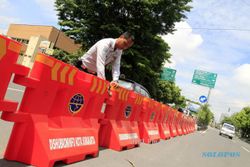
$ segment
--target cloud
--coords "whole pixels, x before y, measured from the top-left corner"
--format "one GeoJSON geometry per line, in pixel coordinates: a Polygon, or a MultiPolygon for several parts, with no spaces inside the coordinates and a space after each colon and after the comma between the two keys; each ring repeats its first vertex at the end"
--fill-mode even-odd
{"type": "Polygon", "coordinates": [[[6,29],[1,29],[0,27],[0,34],[6,34],[6,29]]]}
{"type": "Polygon", "coordinates": [[[0,0],[0,10],[6,9],[6,7],[10,6],[10,3],[6,0],[0,0]]]}
{"type": "Polygon", "coordinates": [[[37,4],[41,6],[43,9],[44,7],[44,11],[45,10],[53,11],[54,10],[54,6],[55,0],[35,0],[37,4]]]}
{"type": "Polygon", "coordinates": [[[167,35],[162,37],[169,45],[171,47],[170,52],[172,54],[171,61],[175,63],[170,64],[166,63],[166,66],[174,67],[177,71],[176,76],[176,83],[182,90],[183,95],[192,100],[197,101],[201,95],[208,95],[209,88],[192,84],[191,82],[194,70],[198,69],[217,73],[218,75],[215,88],[211,91],[209,103],[211,106],[211,110],[214,112],[216,121],[218,121],[222,113],[228,112],[229,107],[231,114],[239,111],[244,107],[248,105],[250,101],[250,81],[250,75],[248,75],[250,70],[250,64],[244,64],[240,63],[246,58],[245,50],[240,49],[247,43],[241,40],[236,43],[232,41],[235,39],[234,34],[211,32],[201,32],[193,31],[189,23],[184,22],[176,24],[177,27],[186,29],[179,29],[173,34],[167,35]]]}
{"type": "Polygon", "coordinates": [[[20,21],[21,20],[16,17],[12,15],[14,13],[15,9],[15,7],[11,4],[9,0],[0,0],[0,24],[1,22],[0,27],[0,32],[1,34],[5,34],[7,33],[8,27],[10,23],[14,23],[15,21],[15,23],[20,21]]]}
{"type": "Polygon", "coordinates": [[[245,86],[249,88],[250,90],[250,74],[249,76],[250,70],[250,64],[244,64],[235,69],[234,73],[234,77],[232,78],[236,79],[234,80],[240,84],[245,86]]]}
{"type": "Polygon", "coordinates": [[[7,30],[10,23],[35,24],[34,25],[38,24],[39,25],[52,25],[56,26],[57,20],[57,15],[55,9],[54,11],[54,6],[55,0],[28,0],[27,3],[22,3],[25,1],[16,1],[4,0],[0,0],[0,32],[5,34],[7,30]]]}
{"type": "Polygon", "coordinates": [[[213,95],[214,97],[212,102],[213,108],[217,110],[216,114],[218,115],[227,111],[229,107],[230,109],[230,114],[232,114],[236,112],[239,112],[243,107],[248,106],[250,105],[250,96],[249,98],[250,90],[250,81],[249,83],[250,78],[249,74],[250,68],[250,64],[244,64],[239,66],[235,66],[234,70],[229,71],[231,75],[226,76],[222,74],[222,76],[218,78],[217,83],[217,87],[214,91],[219,91],[219,93],[213,91],[213,95]]]}
{"type": "Polygon", "coordinates": [[[1,24],[0,29],[0,33],[6,34],[8,29],[8,25],[12,23],[16,23],[20,22],[20,19],[19,18],[4,16],[0,16],[0,22],[1,24]]]}
{"type": "MultiPolygon", "coordinates": [[[[237,1],[233,0],[227,0],[227,2],[223,1],[214,0],[204,1],[202,3],[198,0],[194,0],[192,4],[191,4],[193,7],[192,11],[188,14],[188,18],[193,21],[192,22],[194,26],[195,27],[212,28],[237,29],[241,30],[242,29],[250,29],[249,14],[249,10],[250,4],[246,2],[246,0],[237,1]]],[[[240,40],[249,41],[250,37],[250,36],[249,32],[245,31],[228,31],[224,32],[224,30],[223,33],[228,34],[236,40],[240,40]]],[[[221,33],[222,31],[218,31],[216,32],[221,33]]]]}
{"type": "Polygon", "coordinates": [[[45,15],[49,18],[53,20],[57,19],[57,13],[55,9],[55,0],[35,0],[35,1],[45,13],[45,15]]]}
{"type": "Polygon", "coordinates": [[[0,16],[0,20],[1,24],[7,24],[5,23],[9,24],[10,23],[19,21],[19,19],[17,18],[5,16],[0,16]]]}
{"type": "Polygon", "coordinates": [[[172,58],[171,61],[174,62],[183,62],[190,58],[191,57],[195,57],[196,54],[195,53],[201,44],[202,44],[203,40],[201,36],[201,35],[193,33],[191,28],[187,22],[179,22],[181,23],[176,23],[175,27],[177,28],[180,27],[184,27],[188,29],[177,31],[173,34],[166,35],[162,36],[163,40],[171,46],[171,51],[175,54],[172,58]]]}

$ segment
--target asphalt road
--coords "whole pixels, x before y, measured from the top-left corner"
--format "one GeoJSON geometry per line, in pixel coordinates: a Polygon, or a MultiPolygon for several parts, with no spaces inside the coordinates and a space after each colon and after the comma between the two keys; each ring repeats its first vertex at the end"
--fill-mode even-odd
{"type": "MultiPolygon", "coordinates": [[[[113,151],[108,149],[102,149],[100,152],[99,157],[95,158],[90,158],[84,161],[83,161],[69,165],[65,165],[62,163],[56,163],[56,167],[62,166],[77,167],[134,167],[167,167],[165,166],[174,167],[179,167],[183,166],[188,167],[210,167],[214,166],[219,167],[242,167],[249,166],[250,162],[250,145],[235,138],[231,140],[223,136],[219,136],[219,131],[210,127],[207,131],[197,132],[188,135],[176,137],[171,139],[154,144],[141,144],[141,146],[137,148],[120,152],[113,151]],[[230,156],[216,157],[210,155],[212,154],[225,153],[230,154],[237,153],[234,157],[230,156]]],[[[3,153],[6,147],[9,136],[11,131],[12,123],[6,122],[0,119],[0,167],[26,167],[27,165],[15,162],[7,161],[3,159],[3,153]]],[[[15,98],[11,100],[19,101],[22,95],[22,91],[15,91],[16,95],[13,95],[16,87],[12,87],[12,89],[9,89],[6,97],[15,98]]]]}

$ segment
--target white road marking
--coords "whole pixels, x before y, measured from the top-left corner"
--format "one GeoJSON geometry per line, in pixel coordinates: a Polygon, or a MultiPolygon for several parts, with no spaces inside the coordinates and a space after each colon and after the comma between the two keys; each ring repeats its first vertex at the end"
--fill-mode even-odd
{"type": "Polygon", "coordinates": [[[21,90],[13,88],[7,88],[10,90],[20,92],[24,92],[24,90],[21,90]]]}
{"type": "Polygon", "coordinates": [[[203,131],[201,133],[203,134],[207,132],[207,130],[203,131]]]}
{"type": "Polygon", "coordinates": [[[242,146],[241,146],[245,151],[250,152],[248,149],[242,146]]]}

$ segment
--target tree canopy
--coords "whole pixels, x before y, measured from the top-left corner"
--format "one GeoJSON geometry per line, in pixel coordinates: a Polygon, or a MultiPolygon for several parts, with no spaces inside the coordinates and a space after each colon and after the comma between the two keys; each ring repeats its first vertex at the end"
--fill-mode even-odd
{"type": "MultiPolygon", "coordinates": [[[[67,35],[76,40],[77,42],[82,44],[84,50],[89,48],[100,39],[109,37],[116,38],[124,32],[128,31],[135,35],[135,42],[134,46],[123,53],[121,67],[121,73],[125,74],[126,78],[131,79],[144,85],[155,99],[165,101],[164,97],[158,98],[159,89],[161,89],[159,81],[160,73],[162,69],[164,62],[169,60],[171,56],[169,52],[169,47],[159,35],[171,33],[174,31],[174,24],[186,18],[185,13],[186,12],[190,11],[191,7],[187,4],[193,0],[178,0],[174,1],[170,0],[56,0],[55,4],[58,12],[59,24],[67,35]]],[[[176,103],[184,101],[177,98],[176,103]]],[[[168,98],[170,100],[175,98],[168,98]]]]}
{"type": "Polygon", "coordinates": [[[164,103],[174,103],[176,104],[176,108],[180,108],[178,107],[185,108],[186,106],[186,101],[185,97],[181,95],[181,89],[172,82],[166,81],[159,81],[159,89],[157,94],[158,96],[158,100],[164,103]]]}
{"type": "Polygon", "coordinates": [[[241,132],[241,136],[243,137],[247,137],[250,138],[250,107],[245,107],[239,112],[234,114],[230,117],[225,117],[222,121],[222,123],[228,123],[233,124],[236,128],[238,130],[241,132]]]}
{"type": "Polygon", "coordinates": [[[209,108],[209,105],[207,104],[203,105],[202,105],[199,110],[198,113],[198,124],[203,126],[207,126],[214,118],[214,115],[209,108]]]}

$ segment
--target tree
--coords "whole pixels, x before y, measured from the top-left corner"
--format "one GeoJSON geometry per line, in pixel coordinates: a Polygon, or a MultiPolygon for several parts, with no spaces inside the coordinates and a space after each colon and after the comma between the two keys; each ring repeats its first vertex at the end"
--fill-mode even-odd
{"type": "Polygon", "coordinates": [[[184,96],[181,96],[181,89],[172,82],[160,80],[159,83],[159,88],[158,93],[157,100],[162,102],[165,103],[175,103],[177,109],[178,108],[180,107],[185,108],[186,106],[186,100],[184,96]]]}
{"type": "Polygon", "coordinates": [[[198,124],[203,126],[207,126],[214,118],[214,116],[210,109],[209,110],[209,106],[210,105],[206,104],[202,106],[201,106],[200,110],[198,112],[198,124]]]}
{"type": "Polygon", "coordinates": [[[241,111],[232,115],[231,117],[227,117],[222,120],[222,123],[228,123],[233,124],[236,128],[237,130],[241,132],[241,136],[243,137],[250,138],[250,107],[244,107],[241,111]]]}
{"type": "Polygon", "coordinates": [[[221,124],[226,123],[232,124],[232,125],[236,126],[234,120],[233,121],[232,117],[226,117],[222,120],[221,124]]]}
{"type": "Polygon", "coordinates": [[[160,88],[158,82],[163,64],[170,58],[169,47],[162,39],[159,35],[174,32],[174,23],[182,20],[185,16],[185,12],[189,11],[191,7],[187,5],[192,0],[177,0],[175,1],[169,0],[103,0],[56,0],[55,4],[58,12],[59,20],[59,25],[63,26],[63,31],[69,36],[82,44],[83,49],[87,49],[100,39],[107,37],[117,37],[125,31],[131,31],[136,37],[134,46],[125,53],[122,58],[121,71],[128,78],[143,84],[149,91],[154,98],[157,98],[157,93],[160,88]]]}
{"type": "Polygon", "coordinates": [[[239,129],[241,129],[241,133],[242,137],[245,137],[250,138],[250,107],[247,107],[243,108],[240,112],[235,115],[234,120],[239,129]]]}
{"type": "Polygon", "coordinates": [[[79,57],[83,55],[84,51],[81,50],[81,49],[76,52],[71,54],[69,53],[67,53],[59,49],[55,49],[53,54],[52,56],[66,63],[73,65],[75,65],[79,57]]]}

